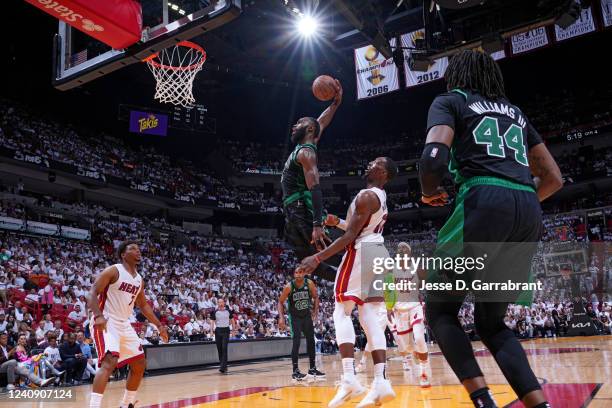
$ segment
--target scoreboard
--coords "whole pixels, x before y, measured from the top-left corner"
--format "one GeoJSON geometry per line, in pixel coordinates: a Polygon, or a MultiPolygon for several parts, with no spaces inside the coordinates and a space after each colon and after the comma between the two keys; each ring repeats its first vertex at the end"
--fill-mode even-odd
{"type": "Polygon", "coordinates": [[[208,133],[216,133],[216,121],[208,116],[208,109],[202,105],[197,104],[191,107],[174,106],[171,117],[170,126],[181,129],[190,130],[204,131],[208,133]]]}
{"type": "Polygon", "coordinates": [[[174,106],[161,108],[154,108],[121,104],[119,108],[118,120],[128,121],[132,111],[141,111],[168,116],[168,128],[178,129],[186,131],[193,131],[216,134],[216,119],[208,115],[208,110],[204,105],[198,104],[191,107],[174,106]]]}

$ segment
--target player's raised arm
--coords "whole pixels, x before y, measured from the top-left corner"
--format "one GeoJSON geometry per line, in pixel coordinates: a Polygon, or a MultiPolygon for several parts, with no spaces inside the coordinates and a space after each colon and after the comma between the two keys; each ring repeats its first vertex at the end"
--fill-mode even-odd
{"type": "Polygon", "coordinates": [[[285,303],[290,293],[291,288],[288,283],[283,289],[279,298],[277,308],[279,314],[278,319],[278,325],[280,330],[285,330],[286,326],[285,321],[285,316],[284,318],[285,312],[284,303],[285,303]]]}
{"type": "Polygon", "coordinates": [[[323,214],[323,202],[322,191],[319,182],[319,173],[317,163],[317,157],[315,152],[311,149],[301,149],[297,156],[297,160],[302,166],[306,183],[308,188],[312,195],[313,217],[313,221],[312,242],[319,251],[326,246],[326,240],[329,241],[323,230],[322,220],[323,214]]]}
{"type": "Polygon", "coordinates": [[[535,177],[534,181],[536,185],[538,198],[540,202],[551,196],[557,191],[563,187],[563,182],[560,170],[557,164],[544,143],[539,143],[529,149],[528,156],[530,170],[535,177]]]}
{"type": "Polygon", "coordinates": [[[139,292],[135,301],[136,306],[138,306],[141,312],[148,320],[148,321],[156,326],[160,334],[160,336],[164,342],[168,343],[169,338],[168,333],[166,329],[162,324],[154,313],[152,308],[147,301],[144,292],[144,280],[141,289],[139,292]]]}
{"type": "Polygon", "coordinates": [[[87,300],[88,308],[93,312],[94,320],[94,325],[101,330],[105,330],[107,321],[103,315],[98,302],[98,295],[102,293],[108,286],[116,281],[119,276],[119,272],[116,266],[113,265],[106,268],[96,279],[87,296],[87,300]]]}
{"type": "Polygon", "coordinates": [[[335,80],[336,95],[333,100],[331,105],[323,111],[317,120],[319,122],[320,128],[319,134],[317,138],[320,138],[326,128],[331,122],[336,112],[342,101],[343,91],[342,87],[339,81],[335,80]]]}
{"type": "Polygon", "coordinates": [[[380,208],[380,202],[376,194],[370,191],[366,191],[359,194],[355,202],[355,211],[349,222],[345,233],[325,249],[314,255],[308,257],[303,260],[300,266],[307,274],[312,273],[320,263],[339,252],[356,239],[364,226],[368,221],[370,215],[375,213],[380,208]]]}

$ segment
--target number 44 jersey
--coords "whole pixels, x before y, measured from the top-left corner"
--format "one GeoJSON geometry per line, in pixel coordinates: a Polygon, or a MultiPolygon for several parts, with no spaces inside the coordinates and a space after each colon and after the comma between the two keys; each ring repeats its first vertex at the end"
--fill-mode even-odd
{"type": "Polygon", "coordinates": [[[449,169],[458,185],[470,177],[482,176],[492,176],[510,180],[525,185],[534,186],[528,162],[528,150],[543,141],[540,136],[519,108],[504,98],[490,100],[476,93],[456,89],[450,92],[439,95],[431,105],[428,117],[428,130],[437,125],[446,125],[454,129],[454,139],[450,150],[451,154],[449,169]]]}

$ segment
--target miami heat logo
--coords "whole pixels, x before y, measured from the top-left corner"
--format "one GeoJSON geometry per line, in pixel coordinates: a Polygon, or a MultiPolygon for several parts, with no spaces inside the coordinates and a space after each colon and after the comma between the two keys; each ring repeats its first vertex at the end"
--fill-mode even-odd
{"type": "Polygon", "coordinates": [[[119,291],[123,291],[133,295],[137,294],[140,288],[141,287],[130,284],[126,282],[122,282],[119,287],[118,289],[119,291]]]}

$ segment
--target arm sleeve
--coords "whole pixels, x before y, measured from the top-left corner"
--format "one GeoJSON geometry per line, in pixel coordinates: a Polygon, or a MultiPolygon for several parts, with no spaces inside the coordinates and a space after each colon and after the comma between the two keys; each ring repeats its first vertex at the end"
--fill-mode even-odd
{"type": "Polygon", "coordinates": [[[421,158],[419,162],[418,171],[422,194],[425,196],[430,196],[435,193],[444,177],[448,165],[449,155],[449,147],[443,144],[434,142],[426,144],[421,158]]]}
{"type": "Polygon", "coordinates": [[[458,98],[464,98],[460,95],[455,93],[446,93],[435,98],[429,110],[427,124],[427,132],[433,127],[439,125],[447,125],[455,130],[458,113],[458,98]]]}
{"type": "Polygon", "coordinates": [[[312,195],[313,215],[313,226],[323,226],[322,218],[323,220],[323,197],[321,188],[319,183],[310,190],[312,195]]]}

